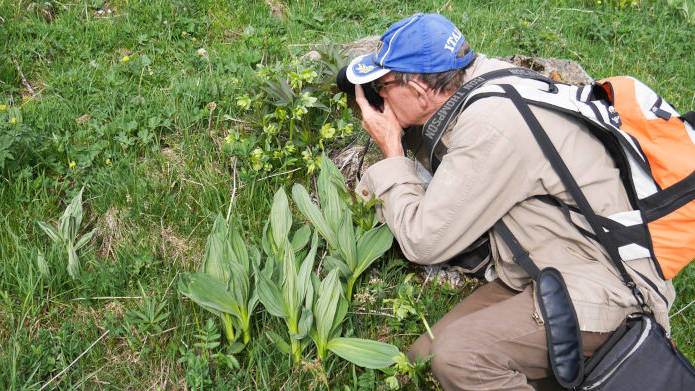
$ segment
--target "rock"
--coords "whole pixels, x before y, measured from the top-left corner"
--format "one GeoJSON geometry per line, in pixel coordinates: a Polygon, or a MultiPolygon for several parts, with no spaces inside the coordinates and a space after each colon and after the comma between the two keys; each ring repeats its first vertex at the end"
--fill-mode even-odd
{"type": "Polygon", "coordinates": [[[499,59],[513,64],[517,66],[528,68],[536,71],[554,80],[575,85],[584,85],[591,84],[593,80],[580,65],[573,61],[569,60],[550,58],[546,59],[544,58],[530,57],[518,54],[509,57],[499,58],[499,59]]]}

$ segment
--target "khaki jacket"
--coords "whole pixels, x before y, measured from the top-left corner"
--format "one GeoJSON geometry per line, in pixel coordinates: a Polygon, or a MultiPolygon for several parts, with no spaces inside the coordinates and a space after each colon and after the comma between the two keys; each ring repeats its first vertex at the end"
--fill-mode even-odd
{"type": "MultiPolygon", "coordinates": [[[[550,194],[571,205],[575,204],[545,157],[524,121],[509,99],[490,96],[471,104],[443,136],[442,141],[447,148],[440,165],[426,190],[416,172],[415,162],[405,157],[384,159],[367,169],[356,191],[365,199],[375,197],[383,201],[378,211],[392,231],[405,255],[410,261],[422,264],[436,264],[452,258],[489,230],[498,219],[503,220],[540,269],[553,266],[563,274],[583,331],[612,332],[628,314],[639,310],[635,299],[620,277],[600,245],[582,235],[565,217],[560,209],[530,197],[550,194]]],[[[629,202],[616,168],[602,144],[578,121],[563,114],[536,107],[531,108],[543,126],[597,214],[607,216],[617,212],[630,210],[629,202]]],[[[660,279],[651,258],[628,261],[627,268],[653,310],[658,321],[668,330],[668,310],[676,295],[671,282],[660,279]],[[658,295],[635,271],[652,281],[663,296],[658,295]]],[[[513,289],[522,290],[531,280],[511,258],[511,253],[498,235],[493,232],[491,242],[496,271],[500,279],[513,289]]],[[[466,73],[465,81],[493,70],[512,66],[479,54],[466,73]]],[[[489,83],[528,83],[543,87],[539,82],[514,78],[493,80],[489,83]]],[[[584,219],[579,215],[574,221],[590,230],[584,219]]],[[[537,307],[535,317],[542,319],[537,307]]]]}

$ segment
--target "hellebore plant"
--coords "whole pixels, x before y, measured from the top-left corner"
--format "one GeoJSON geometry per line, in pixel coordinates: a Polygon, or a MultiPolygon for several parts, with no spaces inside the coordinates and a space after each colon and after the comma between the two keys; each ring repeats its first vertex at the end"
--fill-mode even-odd
{"type": "Polygon", "coordinates": [[[59,220],[57,229],[45,222],[38,221],[38,224],[54,243],[64,246],[67,253],[68,261],[67,269],[69,274],[73,279],[77,278],[80,268],[80,264],[77,251],[89,242],[93,235],[94,230],[82,235],[78,240],[77,236],[81,223],[83,214],[82,201],[82,195],[84,188],[82,188],[76,196],[72,200],[63,213],[59,220]]]}
{"type": "Polygon", "coordinates": [[[310,335],[316,346],[319,359],[325,361],[329,350],[340,357],[361,367],[377,369],[387,367],[394,363],[394,358],[398,356],[399,350],[393,345],[376,341],[357,338],[350,338],[340,337],[342,330],[341,326],[347,313],[348,303],[343,295],[342,286],[339,280],[340,270],[336,268],[332,270],[320,284],[317,297],[313,306],[313,310],[315,322],[310,335]]]}
{"type": "Polygon", "coordinates": [[[218,316],[221,320],[226,338],[232,345],[241,333],[243,343],[247,344],[250,339],[250,318],[259,300],[256,291],[251,284],[252,262],[258,263],[261,255],[255,247],[251,247],[251,257],[239,233],[234,229],[230,229],[222,216],[218,215],[207,241],[205,255],[199,272],[191,274],[184,274],[179,281],[178,289],[183,294],[207,310],[218,316]],[[239,331],[235,333],[235,326],[239,331]]]}
{"type": "Polygon", "coordinates": [[[304,348],[311,338],[316,346],[319,359],[325,360],[329,351],[359,366],[371,368],[383,368],[392,364],[399,351],[395,346],[379,342],[355,338],[340,338],[342,329],[341,325],[347,313],[348,303],[345,298],[340,280],[340,269],[334,268],[322,282],[312,272],[319,242],[317,232],[311,234],[310,229],[306,226],[296,231],[291,241],[288,237],[292,221],[287,196],[282,188],[275,195],[269,221],[270,229],[266,229],[264,249],[268,254],[263,270],[256,270],[258,292],[260,300],[271,315],[282,318],[287,326],[290,339],[289,343],[276,333],[268,332],[268,336],[280,350],[291,356],[294,363],[300,362],[304,348]],[[310,249],[305,256],[297,256],[309,241],[311,235],[310,249]],[[281,273],[277,273],[275,261],[279,263],[281,273]]]}
{"type": "Polygon", "coordinates": [[[356,228],[353,223],[352,201],[345,187],[343,177],[335,166],[328,158],[324,157],[322,161],[322,166],[318,181],[319,198],[321,209],[313,203],[307,191],[303,186],[296,184],[292,190],[293,199],[304,216],[313,224],[316,229],[326,241],[331,251],[331,256],[326,258],[326,262],[329,267],[339,269],[343,277],[347,279],[347,299],[350,300],[356,280],[373,262],[387,251],[392,246],[393,236],[387,226],[374,227],[363,233],[362,220],[356,228]]]}
{"type": "MultiPolygon", "coordinates": [[[[269,220],[270,230],[265,231],[269,237],[264,248],[269,253],[263,270],[256,270],[259,299],[270,314],[283,319],[287,327],[290,339],[289,344],[275,333],[269,332],[268,335],[280,350],[291,355],[294,363],[301,361],[302,341],[308,334],[313,320],[311,301],[313,297],[313,288],[310,277],[318,245],[318,237],[314,233],[310,250],[304,259],[298,264],[295,255],[295,248],[288,237],[292,222],[292,218],[289,208],[288,200],[285,191],[281,189],[275,194],[269,220]],[[281,274],[276,273],[276,262],[280,262],[281,274]]],[[[302,243],[306,244],[307,230],[303,229],[296,234],[294,242],[297,247],[303,247],[302,243]]]]}

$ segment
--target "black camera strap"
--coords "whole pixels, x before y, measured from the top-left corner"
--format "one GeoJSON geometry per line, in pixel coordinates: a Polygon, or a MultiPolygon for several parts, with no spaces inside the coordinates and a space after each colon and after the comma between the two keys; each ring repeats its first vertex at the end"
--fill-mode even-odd
{"type": "Polygon", "coordinates": [[[422,138],[425,149],[433,175],[440,163],[439,159],[434,154],[435,148],[440,141],[443,134],[452,120],[458,116],[464,103],[471,92],[491,80],[506,77],[518,77],[548,82],[552,84],[556,82],[546,77],[535,71],[525,68],[507,68],[486,73],[470,80],[461,87],[441,106],[425,124],[422,129],[422,138]]]}

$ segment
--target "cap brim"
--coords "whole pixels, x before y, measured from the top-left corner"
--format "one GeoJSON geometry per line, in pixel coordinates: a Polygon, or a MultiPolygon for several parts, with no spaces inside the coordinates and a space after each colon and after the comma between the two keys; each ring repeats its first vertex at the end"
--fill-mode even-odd
{"type": "Polygon", "coordinates": [[[383,68],[374,62],[374,54],[370,53],[356,58],[348,65],[346,74],[349,81],[354,84],[364,84],[373,81],[390,72],[390,70],[383,68]]]}

